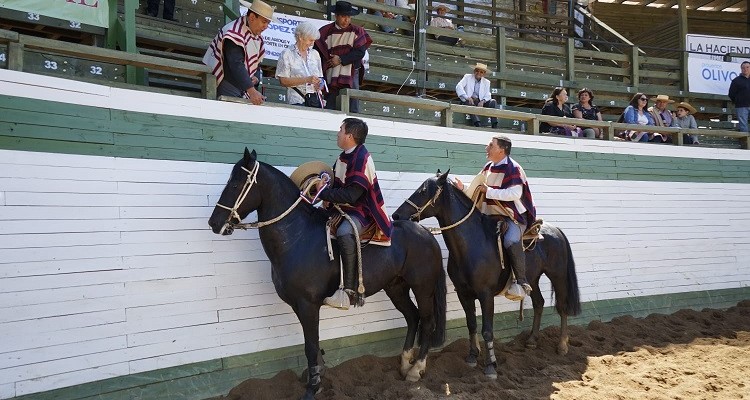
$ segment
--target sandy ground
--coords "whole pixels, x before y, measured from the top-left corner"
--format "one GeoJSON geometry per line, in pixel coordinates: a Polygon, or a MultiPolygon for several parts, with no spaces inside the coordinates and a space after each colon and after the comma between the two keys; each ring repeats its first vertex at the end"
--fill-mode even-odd
{"type": "MultiPolygon", "coordinates": [[[[328,370],[323,380],[323,390],[315,398],[321,400],[367,399],[389,400],[458,399],[486,400],[505,399],[585,399],[589,400],[606,399],[750,399],[750,300],[746,300],[727,310],[706,309],[701,311],[681,310],[671,315],[655,314],[639,319],[627,316],[617,318],[607,323],[593,321],[585,327],[571,327],[570,353],[564,357],[554,354],[560,328],[550,327],[543,330],[538,349],[528,350],[521,345],[526,333],[521,334],[509,342],[496,345],[499,366],[497,381],[486,380],[480,367],[470,368],[463,361],[468,349],[468,341],[464,339],[453,342],[440,351],[429,354],[426,375],[420,383],[404,382],[399,375],[397,358],[366,356],[351,360],[328,370]]],[[[292,371],[283,371],[269,379],[248,379],[221,399],[242,400],[298,399],[303,394],[303,385],[292,371]]]]}

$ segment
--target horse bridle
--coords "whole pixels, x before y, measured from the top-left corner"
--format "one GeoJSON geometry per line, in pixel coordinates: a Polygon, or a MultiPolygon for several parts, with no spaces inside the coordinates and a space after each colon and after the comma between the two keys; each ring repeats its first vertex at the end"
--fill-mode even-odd
{"type": "Polygon", "coordinates": [[[235,228],[243,229],[254,228],[259,228],[270,225],[280,220],[290,213],[292,209],[296,207],[303,198],[299,197],[284,213],[268,221],[260,221],[248,223],[241,223],[242,219],[238,212],[238,209],[249,193],[254,184],[257,183],[257,179],[260,163],[256,161],[254,166],[251,171],[243,166],[240,168],[247,173],[247,178],[240,194],[237,198],[233,207],[229,207],[221,204],[217,201],[216,206],[231,211],[220,232],[220,234],[227,232],[231,234],[235,228]],[[232,218],[236,218],[239,223],[231,223],[232,218]]]}
{"type": "MultiPolygon", "coordinates": [[[[428,206],[433,206],[443,190],[443,186],[438,186],[438,189],[435,194],[424,206],[420,207],[410,200],[408,198],[405,202],[415,208],[416,212],[410,216],[410,219],[414,221],[415,215],[418,223],[421,219],[421,214],[428,206]]],[[[476,208],[477,204],[481,203],[481,196],[479,196],[472,206],[470,211],[461,219],[455,223],[444,227],[431,227],[427,230],[436,235],[442,233],[442,231],[448,230],[460,225],[470,217],[476,208]]]]}

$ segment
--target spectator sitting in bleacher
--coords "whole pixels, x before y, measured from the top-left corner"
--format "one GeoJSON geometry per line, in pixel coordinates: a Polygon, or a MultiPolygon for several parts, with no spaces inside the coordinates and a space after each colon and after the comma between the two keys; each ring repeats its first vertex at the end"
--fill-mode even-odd
{"type": "MultiPolygon", "coordinates": [[[[465,74],[456,87],[456,92],[461,101],[461,105],[465,105],[488,108],[496,108],[496,102],[491,96],[490,84],[489,80],[484,77],[489,71],[487,65],[482,63],[477,63],[473,68],[473,73],[465,74]]],[[[473,124],[476,128],[480,126],[480,120],[478,116],[472,114],[470,117],[473,124]]],[[[491,124],[492,128],[496,128],[498,123],[496,117],[491,117],[491,124]]]]}
{"type": "MultiPolygon", "coordinates": [[[[175,0],[164,0],[164,5],[162,17],[163,19],[175,22],[179,22],[174,18],[175,4],[175,0]]],[[[146,12],[149,16],[153,17],[157,17],[159,8],[160,0],[148,0],[146,12]]]]}
{"type": "MultiPolygon", "coordinates": [[[[696,113],[696,109],[687,102],[679,102],[676,107],[676,114],[672,120],[671,126],[690,129],[697,129],[697,122],[692,114],[696,113]]],[[[684,134],[683,138],[684,144],[700,144],[696,135],[684,134]]]]}
{"type": "MultiPolygon", "coordinates": [[[[319,53],[324,64],[323,68],[328,88],[328,93],[326,97],[326,109],[333,109],[337,107],[336,100],[341,89],[345,88],[360,89],[360,77],[364,72],[362,66],[362,60],[371,44],[372,40],[363,27],[351,24],[351,17],[359,14],[361,10],[354,8],[348,1],[337,1],[335,5],[330,7],[329,12],[335,13],[335,21],[320,28],[320,38],[315,41],[315,48],[319,53]]],[[[349,102],[349,111],[353,113],[359,113],[359,103],[357,99],[351,98],[349,102]]]]}
{"type": "Polygon", "coordinates": [[[251,4],[243,0],[239,0],[242,5],[248,8],[246,15],[235,20],[224,26],[213,40],[204,56],[203,61],[212,71],[217,78],[217,95],[248,98],[253,105],[261,105],[265,99],[256,88],[260,81],[260,65],[265,53],[263,40],[261,33],[266,29],[273,18],[274,8],[260,0],[256,0],[251,4]]]}
{"type": "Polygon", "coordinates": [[[317,51],[312,48],[314,41],[320,37],[319,30],[311,23],[306,21],[297,25],[294,33],[296,42],[281,53],[277,62],[276,75],[282,86],[287,87],[287,104],[301,105],[318,108],[323,108],[321,86],[323,77],[321,60],[317,51]]]}
{"type": "MultiPolygon", "coordinates": [[[[541,111],[541,115],[548,115],[560,117],[573,118],[570,108],[566,103],[568,100],[568,95],[566,89],[557,86],[546,100],[541,111]]],[[[567,124],[551,122],[540,122],[540,132],[546,132],[561,135],[569,136],[578,135],[578,130],[575,124],[567,124]]]]}
{"type": "MultiPolygon", "coordinates": [[[[623,122],[629,124],[647,125],[654,126],[654,121],[652,115],[647,111],[648,101],[648,97],[642,93],[636,93],[631,100],[629,106],[625,109],[618,122],[623,122]]],[[[649,132],[624,131],[621,137],[627,140],[639,142],[649,142],[649,132]]]]}
{"type": "MultiPolygon", "coordinates": [[[[377,10],[372,14],[378,16],[388,19],[393,19],[399,21],[405,21],[408,19],[401,15],[395,14],[391,12],[384,12],[377,10]]],[[[378,3],[380,3],[403,8],[408,8],[408,0],[377,0],[378,3]]],[[[387,25],[379,24],[380,28],[383,32],[388,33],[396,33],[396,28],[387,25]]]]}
{"type": "MultiPolygon", "coordinates": [[[[436,7],[437,16],[432,18],[430,22],[430,26],[447,29],[456,30],[456,28],[451,20],[445,17],[448,11],[448,7],[442,4],[436,7]]],[[[436,39],[452,45],[456,45],[460,42],[460,38],[436,35],[435,37],[436,39]]]]}
{"type": "MultiPolygon", "coordinates": [[[[672,121],[673,117],[672,113],[667,106],[675,101],[670,99],[668,95],[658,95],[651,99],[655,102],[654,106],[648,108],[648,111],[651,115],[654,121],[654,126],[668,127],[672,126],[672,121]]],[[[663,135],[659,133],[652,133],[650,141],[658,143],[672,143],[672,138],[668,135],[663,135]]]]}
{"type": "MultiPolygon", "coordinates": [[[[572,113],[575,118],[598,121],[603,121],[602,116],[597,106],[593,104],[594,94],[589,88],[584,88],[578,91],[578,96],[579,102],[572,106],[572,113]]],[[[590,138],[601,138],[602,136],[600,128],[586,127],[579,127],[583,136],[590,138]]]]}

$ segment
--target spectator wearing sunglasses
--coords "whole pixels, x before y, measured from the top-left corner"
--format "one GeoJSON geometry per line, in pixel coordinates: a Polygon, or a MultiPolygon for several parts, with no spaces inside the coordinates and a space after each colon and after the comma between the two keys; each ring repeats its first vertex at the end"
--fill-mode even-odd
{"type": "MultiPolygon", "coordinates": [[[[631,100],[628,107],[627,106],[618,122],[623,122],[629,124],[645,125],[654,126],[655,124],[653,118],[647,109],[649,99],[644,93],[636,93],[631,100]]],[[[648,142],[650,138],[649,132],[625,131],[621,137],[627,140],[639,142],[648,142]]]]}

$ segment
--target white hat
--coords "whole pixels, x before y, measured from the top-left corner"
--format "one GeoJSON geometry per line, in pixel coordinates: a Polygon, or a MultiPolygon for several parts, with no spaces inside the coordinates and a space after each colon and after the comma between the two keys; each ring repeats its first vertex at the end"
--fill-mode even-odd
{"type": "Polygon", "coordinates": [[[239,0],[241,5],[247,7],[249,11],[251,11],[268,20],[274,22],[278,22],[278,20],[273,17],[273,13],[275,8],[260,0],[254,0],[252,4],[248,2],[243,0],[239,0]]]}

